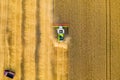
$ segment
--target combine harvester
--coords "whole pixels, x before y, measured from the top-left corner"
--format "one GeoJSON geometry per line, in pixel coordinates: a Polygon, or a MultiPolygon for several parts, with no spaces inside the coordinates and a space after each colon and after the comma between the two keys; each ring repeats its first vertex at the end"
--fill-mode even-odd
{"type": "Polygon", "coordinates": [[[54,28],[53,32],[55,35],[54,34],[55,40],[54,44],[57,48],[59,46],[60,47],[67,48],[67,45],[70,39],[68,36],[69,26],[68,28],[69,24],[53,24],[53,28],[54,28]]]}
{"type": "Polygon", "coordinates": [[[65,41],[66,36],[67,38],[68,32],[68,24],[53,24],[54,29],[54,33],[58,35],[54,35],[56,36],[54,37],[58,39],[58,42],[62,42],[65,41]]]}

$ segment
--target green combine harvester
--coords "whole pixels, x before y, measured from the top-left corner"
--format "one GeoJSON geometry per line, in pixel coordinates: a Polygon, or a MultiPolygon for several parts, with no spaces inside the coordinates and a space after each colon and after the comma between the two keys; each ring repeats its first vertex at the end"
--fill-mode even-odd
{"type": "Polygon", "coordinates": [[[66,24],[58,24],[53,26],[55,30],[54,31],[56,35],[55,37],[56,37],[59,42],[61,42],[65,40],[65,38],[68,34],[68,25],[66,24]]]}

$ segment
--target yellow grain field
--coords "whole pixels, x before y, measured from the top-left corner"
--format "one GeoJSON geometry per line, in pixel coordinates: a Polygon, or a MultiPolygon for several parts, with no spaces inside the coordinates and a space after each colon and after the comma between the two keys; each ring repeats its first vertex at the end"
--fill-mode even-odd
{"type": "MultiPolygon", "coordinates": [[[[8,8],[7,19],[6,33],[5,37],[7,38],[5,38],[7,42],[6,42],[8,46],[7,45],[8,50],[9,62],[5,69],[10,69],[18,73],[19,74],[16,74],[15,78],[16,80],[20,80],[21,78],[21,66],[20,68],[21,62],[21,53],[22,55],[21,50],[22,52],[21,48],[21,44],[22,46],[21,41],[21,36],[20,38],[21,34],[21,18],[22,20],[21,13],[21,9],[22,3],[21,5],[21,0],[17,1],[15,0],[11,0],[13,1],[8,0],[7,5],[8,3],[7,8],[8,6],[7,10],[8,8]]],[[[5,52],[4,54],[6,54],[5,52]]]]}
{"type": "MultiPolygon", "coordinates": [[[[7,18],[6,20],[7,14],[7,0],[3,0],[5,1],[0,1],[0,46],[1,44],[0,49],[0,79],[3,79],[3,74],[5,66],[4,62],[5,64],[5,60],[7,64],[8,63],[8,59],[5,59],[4,57],[5,53],[4,55],[6,47],[5,42],[6,44],[5,39],[5,30],[7,22],[7,18]]],[[[7,55],[6,54],[6,56],[7,56],[7,55]]]]}
{"type": "Polygon", "coordinates": [[[120,80],[120,22],[120,0],[0,0],[0,80],[115,80],[120,80]],[[63,42],[58,42],[54,36],[57,34],[53,34],[53,23],[58,24],[69,24],[69,37],[63,42]],[[15,72],[15,76],[14,79],[9,78],[4,75],[4,70],[8,69],[15,72]]]}
{"type": "Polygon", "coordinates": [[[15,72],[15,76],[13,80],[67,80],[68,75],[67,71],[67,52],[68,52],[67,48],[67,43],[63,43],[63,44],[57,42],[52,31],[53,27],[53,0],[7,0],[3,0],[1,1],[0,2],[0,46],[1,44],[0,51],[0,61],[1,59],[0,68],[0,79],[5,80],[11,80],[4,75],[4,69],[8,69],[15,72]]]}
{"type": "Polygon", "coordinates": [[[36,35],[36,27],[35,29],[36,25],[36,0],[26,0],[23,2],[24,6],[24,12],[25,10],[24,15],[24,21],[23,25],[24,23],[23,27],[24,25],[23,29],[24,27],[24,32],[23,37],[24,35],[23,42],[23,46],[24,50],[23,48],[24,61],[23,66],[24,64],[24,79],[27,80],[35,80],[36,75],[35,72],[35,50],[36,38],[35,33],[36,35]],[[29,76],[32,74],[32,77],[29,76]]]}
{"type": "Polygon", "coordinates": [[[63,51],[67,51],[67,48],[65,50],[64,47],[65,46],[67,47],[67,44],[64,43],[64,45],[63,44],[59,43],[57,43],[55,39],[53,37],[53,30],[52,32],[53,26],[52,28],[53,20],[53,3],[52,5],[53,1],[51,0],[46,0],[46,4],[44,0],[42,0],[39,2],[43,5],[40,6],[41,13],[40,11],[41,15],[40,13],[40,21],[41,19],[40,23],[41,37],[40,56],[40,79],[43,80],[67,80],[67,57],[66,54],[68,53],[63,51]],[[63,46],[56,46],[56,44],[60,44],[63,45],[63,46]],[[47,7],[45,10],[46,5],[47,7]]]}

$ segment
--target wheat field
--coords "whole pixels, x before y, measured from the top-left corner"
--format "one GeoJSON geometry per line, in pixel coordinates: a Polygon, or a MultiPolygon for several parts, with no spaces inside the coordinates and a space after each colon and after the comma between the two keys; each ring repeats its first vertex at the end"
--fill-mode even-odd
{"type": "MultiPolygon", "coordinates": [[[[62,46],[56,46],[55,44],[59,44],[53,36],[53,30],[52,32],[53,26],[53,1],[51,0],[25,0],[3,0],[1,1],[0,2],[0,46],[1,44],[0,51],[0,61],[1,59],[0,68],[0,79],[3,80],[10,80],[10,79],[4,76],[4,70],[7,69],[11,70],[15,72],[15,76],[13,80],[67,80],[67,54],[67,49],[62,46]],[[55,41],[56,43],[54,44],[55,41]]],[[[68,46],[66,45],[68,44],[64,43],[61,45],[68,46]]]]}
{"type": "Polygon", "coordinates": [[[68,66],[69,64],[68,71],[68,79],[71,80],[120,80],[120,0],[54,0],[54,22],[67,23],[69,24],[69,34],[71,39],[70,42],[68,50],[69,51],[68,60],[68,66]]]}
{"type": "Polygon", "coordinates": [[[4,70],[7,69],[11,70],[15,72],[15,76],[13,80],[120,80],[120,0],[0,0],[0,80],[12,80],[4,75],[4,70]],[[53,31],[53,23],[62,24],[69,24],[69,35],[65,42],[59,43],[54,36],[53,31]]]}

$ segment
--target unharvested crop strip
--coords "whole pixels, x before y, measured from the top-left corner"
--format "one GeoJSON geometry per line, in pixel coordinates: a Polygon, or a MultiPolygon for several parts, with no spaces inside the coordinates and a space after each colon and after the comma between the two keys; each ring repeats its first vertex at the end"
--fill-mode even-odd
{"type": "Polygon", "coordinates": [[[17,38],[16,33],[17,23],[18,25],[16,15],[17,15],[16,11],[17,7],[17,1],[13,0],[12,1],[8,0],[8,14],[9,12],[8,17],[8,22],[7,29],[7,33],[8,37],[7,35],[8,39],[7,37],[8,41],[8,44],[10,57],[10,61],[9,65],[10,63],[9,69],[10,69],[14,71],[15,71],[16,67],[16,55],[17,57],[16,52],[16,36],[17,38]]]}
{"type": "Polygon", "coordinates": [[[25,16],[24,27],[24,64],[25,62],[24,67],[24,79],[27,80],[35,80],[36,75],[35,72],[36,74],[35,69],[35,50],[36,38],[35,34],[36,36],[36,0],[25,0],[24,5],[25,12],[24,16],[25,14],[24,18],[25,16]],[[30,76],[32,72],[32,77],[30,77],[30,76]]]}
{"type": "Polygon", "coordinates": [[[52,50],[52,44],[50,40],[50,36],[54,35],[51,33],[52,23],[52,5],[53,7],[52,2],[54,0],[40,0],[40,30],[41,34],[40,39],[41,41],[40,46],[40,50],[39,54],[40,52],[40,57],[39,68],[40,74],[39,76],[40,80],[53,80],[53,75],[51,69],[52,71],[51,59],[51,55],[53,51],[52,50]]]}
{"type": "Polygon", "coordinates": [[[3,0],[1,1],[0,2],[0,64],[1,62],[0,69],[0,79],[4,80],[3,75],[6,64],[8,62],[7,59],[6,60],[4,56],[6,55],[5,51],[6,53],[5,48],[6,50],[5,36],[5,31],[7,23],[7,0],[3,0]],[[5,61],[6,61],[6,62],[5,63],[5,61]]]}

